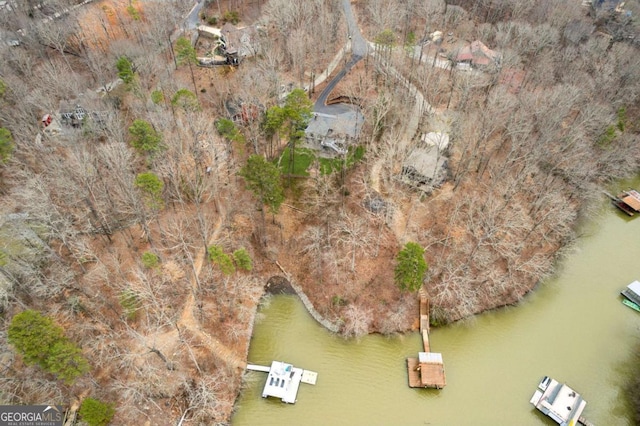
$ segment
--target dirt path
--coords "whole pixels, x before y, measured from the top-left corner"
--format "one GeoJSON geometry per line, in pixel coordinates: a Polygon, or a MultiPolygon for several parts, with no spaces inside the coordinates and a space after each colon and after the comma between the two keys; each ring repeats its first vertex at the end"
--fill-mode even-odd
{"type": "MultiPolygon", "coordinates": [[[[182,329],[187,331],[198,338],[216,357],[225,362],[228,366],[239,369],[244,369],[247,363],[242,359],[232,350],[217,339],[206,332],[202,329],[200,324],[195,318],[193,313],[195,305],[195,296],[198,291],[197,277],[201,270],[205,260],[206,249],[202,248],[198,251],[194,262],[193,273],[190,280],[191,291],[178,321],[177,326],[182,329]]],[[[207,245],[213,244],[218,238],[224,220],[225,212],[220,205],[219,211],[220,215],[215,225],[214,231],[208,241],[207,245]]]]}

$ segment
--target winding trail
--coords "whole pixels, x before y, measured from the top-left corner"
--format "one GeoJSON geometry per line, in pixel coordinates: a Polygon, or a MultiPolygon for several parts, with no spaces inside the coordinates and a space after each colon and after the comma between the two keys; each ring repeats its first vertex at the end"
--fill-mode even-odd
{"type": "MultiPolygon", "coordinates": [[[[196,337],[211,350],[214,356],[221,360],[230,367],[243,370],[246,366],[246,362],[227,346],[203,330],[200,323],[195,317],[193,312],[195,307],[196,295],[198,291],[198,282],[197,277],[201,270],[205,260],[206,251],[203,247],[199,249],[193,264],[193,270],[190,281],[190,291],[189,295],[176,326],[183,331],[187,331],[196,337]]],[[[208,241],[207,246],[211,245],[217,240],[224,221],[225,213],[221,205],[219,205],[219,217],[215,225],[214,231],[208,241]]]]}

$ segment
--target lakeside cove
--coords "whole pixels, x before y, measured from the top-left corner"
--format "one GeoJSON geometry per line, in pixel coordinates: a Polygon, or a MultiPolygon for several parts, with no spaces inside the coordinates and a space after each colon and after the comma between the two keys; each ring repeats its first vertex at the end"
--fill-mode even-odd
{"type": "Polygon", "coordinates": [[[640,326],[640,315],[620,304],[619,291],[637,277],[637,272],[628,268],[640,254],[640,247],[633,243],[640,238],[640,224],[603,204],[598,216],[580,228],[581,238],[568,256],[558,265],[556,277],[543,282],[517,306],[496,310],[448,326],[431,329],[430,335],[447,361],[447,386],[443,389],[412,389],[407,386],[406,358],[413,356],[423,344],[421,333],[415,332],[394,336],[370,335],[358,340],[345,340],[329,332],[313,320],[297,297],[288,295],[268,298],[259,313],[250,347],[249,360],[266,365],[276,358],[319,372],[323,379],[318,385],[305,388],[304,399],[292,406],[278,400],[261,398],[265,376],[255,374],[247,379],[245,390],[237,402],[232,425],[274,424],[341,425],[368,424],[466,424],[472,411],[476,425],[493,425],[497,422],[524,425],[546,425],[550,420],[529,404],[532,385],[546,374],[570,383],[590,402],[584,415],[594,424],[633,425],[631,413],[620,393],[629,373],[640,326]]]}

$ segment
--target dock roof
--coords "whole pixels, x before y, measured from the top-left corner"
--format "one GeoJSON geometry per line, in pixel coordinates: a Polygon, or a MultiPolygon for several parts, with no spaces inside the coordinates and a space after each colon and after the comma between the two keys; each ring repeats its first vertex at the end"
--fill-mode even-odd
{"type": "Polygon", "coordinates": [[[627,191],[620,197],[623,202],[632,208],[636,211],[640,211],[640,195],[637,191],[633,190],[629,190],[631,191],[627,191]]]}
{"type": "Polygon", "coordinates": [[[640,304],[640,281],[635,280],[626,287],[621,293],[624,296],[631,301],[637,304],[640,304]]]}
{"type": "Polygon", "coordinates": [[[280,398],[285,402],[293,404],[296,400],[298,389],[302,378],[303,370],[299,368],[296,368],[289,364],[279,361],[273,361],[263,390],[262,396],[266,398],[270,396],[280,398]]]}
{"type": "Polygon", "coordinates": [[[571,425],[575,425],[580,417],[586,406],[586,401],[574,390],[565,384],[561,384],[555,380],[545,377],[538,387],[530,402],[539,410],[554,420],[562,426],[571,425]]]}

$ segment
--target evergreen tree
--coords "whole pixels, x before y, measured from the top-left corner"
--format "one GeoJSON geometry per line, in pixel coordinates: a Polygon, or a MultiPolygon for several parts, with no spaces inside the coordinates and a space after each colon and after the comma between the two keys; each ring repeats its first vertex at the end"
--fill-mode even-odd
{"type": "Polygon", "coordinates": [[[396,258],[397,263],[394,272],[395,281],[397,286],[404,291],[416,291],[420,289],[425,274],[428,268],[428,266],[424,258],[424,249],[418,244],[414,242],[407,242],[405,246],[398,254],[396,258]]]}
{"type": "Polygon", "coordinates": [[[253,154],[249,157],[245,166],[241,169],[239,174],[244,178],[248,189],[252,191],[262,205],[267,205],[272,213],[276,214],[284,199],[284,194],[281,179],[281,174],[278,168],[273,164],[265,160],[262,156],[253,154]]]}
{"type": "MultiPolygon", "coordinates": [[[[265,160],[262,156],[253,154],[249,157],[245,166],[240,170],[239,174],[244,178],[247,188],[254,193],[258,200],[261,217],[262,231],[266,229],[264,209],[264,205],[267,205],[270,211],[275,215],[285,198],[281,180],[281,174],[279,168],[273,164],[265,160]]],[[[262,244],[266,246],[266,240],[263,233],[261,240],[262,244]]]]}
{"type": "Polygon", "coordinates": [[[184,37],[179,37],[176,42],[176,62],[177,66],[180,66],[186,64],[188,65],[192,80],[194,88],[194,92],[198,93],[197,92],[197,87],[193,70],[193,65],[198,64],[197,56],[195,48],[191,45],[191,41],[184,37]]]}
{"type": "Polygon", "coordinates": [[[154,154],[162,150],[163,148],[161,135],[155,130],[151,124],[144,120],[136,119],[129,128],[129,132],[133,137],[131,144],[134,148],[142,154],[154,154]]]}
{"type": "Polygon", "coordinates": [[[214,245],[208,247],[207,251],[209,260],[220,267],[221,272],[225,275],[232,275],[235,271],[235,267],[231,258],[225,253],[221,247],[214,245]]]}
{"type": "Polygon", "coordinates": [[[124,85],[130,86],[133,82],[135,78],[135,69],[133,63],[125,56],[120,56],[116,63],[116,67],[118,71],[118,77],[126,84],[124,85]]]}
{"type": "Polygon", "coordinates": [[[242,134],[238,129],[233,121],[224,118],[218,120],[215,124],[217,130],[219,134],[229,141],[234,142],[243,142],[244,138],[242,134]]]}
{"type": "Polygon", "coordinates": [[[14,316],[8,330],[8,340],[23,357],[24,361],[28,365],[37,364],[44,370],[53,374],[69,383],[88,371],[89,367],[88,363],[77,346],[66,338],[61,327],[55,324],[53,320],[33,310],[26,310],[14,316]]]}
{"type": "Polygon", "coordinates": [[[265,119],[263,126],[268,136],[271,137],[276,134],[282,135],[285,134],[288,140],[289,156],[289,173],[293,173],[295,157],[295,148],[297,143],[304,137],[306,129],[312,116],[313,104],[309,99],[306,93],[301,89],[294,89],[287,97],[283,106],[274,106],[268,109],[265,115],[265,119]]]}
{"type": "Polygon", "coordinates": [[[200,109],[200,106],[196,95],[192,92],[186,89],[179,89],[174,95],[171,99],[171,105],[179,107],[186,111],[196,111],[200,109]]]}
{"type": "Polygon", "coordinates": [[[150,208],[156,210],[161,208],[163,204],[162,193],[164,188],[164,184],[157,175],[151,172],[145,172],[137,175],[135,179],[135,184],[144,194],[146,205],[150,208]]]}
{"type": "Polygon", "coordinates": [[[239,269],[247,271],[251,271],[253,266],[252,265],[252,260],[245,248],[241,248],[234,251],[233,256],[235,262],[239,269]]]}

